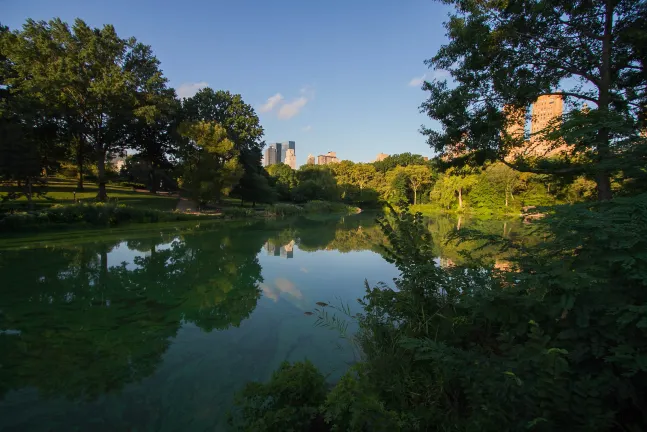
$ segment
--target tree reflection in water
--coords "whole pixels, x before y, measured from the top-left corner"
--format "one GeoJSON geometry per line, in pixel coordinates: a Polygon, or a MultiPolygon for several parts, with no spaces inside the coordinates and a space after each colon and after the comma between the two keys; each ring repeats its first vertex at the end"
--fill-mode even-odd
{"type": "MultiPolygon", "coordinates": [[[[289,258],[319,250],[334,250],[344,253],[369,250],[379,253],[386,240],[372,215],[359,215],[341,218],[305,218],[234,223],[216,223],[186,228],[163,227],[153,235],[132,233],[90,237],[74,243],[54,242],[46,246],[0,250],[0,430],[46,424],[50,430],[66,430],[71,416],[76,416],[73,424],[81,428],[90,427],[99,415],[105,430],[170,421],[186,426],[191,418],[203,425],[221,424],[224,406],[230,402],[231,394],[249,380],[270,374],[272,365],[258,361],[263,358],[274,358],[281,342],[277,328],[292,325],[292,321],[281,321],[281,316],[265,314],[262,321],[238,328],[252,313],[263,295],[273,304],[283,300],[294,309],[315,307],[288,275],[263,280],[258,254],[289,258]],[[180,333],[197,343],[183,345],[170,359],[167,354],[180,333]],[[161,401],[169,400],[168,389],[188,399],[182,409],[161,401]],[[61,398],[90,405],[76,404],[61,409],[58,405],[38,406],[61,398]],[[198,362],[211,361],[208,376],[195,377],[198,362]],[[216,338],[203,339],[205,333],[229,329],[216,338]],[[163,382],[158,382],[154,372],[165,368],[163,382]],[[20,414],[22,423],[11,424],[12,414],[20,414]],[[34,404],[37,412],[46,413],[32,419],[34,404]],[[145,387],[127,387],[128,383],[139,386],[147,378],[145,387]],[[38,395],[26,395],[32,389],[37,389],[38,395]],[[110,404],[105,396],[117,395],[110,404]]],[[[456,219],[440,218],[429,222],[439,255],[457,262],[468,245],[454,246],[441,240],[456,227],[456,219]]],[[[479,229],[515,236],[518,231],[514,222],[499,222],[479,229]]],[[[289,353],[306,341],[301,334],[290,344],[289,353]]],[[[311,277],[308,269],[298,265],[296,271],[302,277],[311,277]]],[[[462,228],[480,225],[463,219],[462,228]]],[[[303,309],[297,314],[304,320],[303,309]]]]}

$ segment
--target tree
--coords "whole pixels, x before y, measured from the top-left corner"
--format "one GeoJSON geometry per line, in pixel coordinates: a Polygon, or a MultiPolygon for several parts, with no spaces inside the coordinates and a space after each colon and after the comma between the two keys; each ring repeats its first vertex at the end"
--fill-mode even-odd
{"type": "Polygon", "coordinates": [[[152,118],[157,108],[157,100],[147,96],[152,92],[159,92],[166,86],[166,80],[158,69],[159,63],[152,54],[150,47],[137,42],[135,38],[121,39],[111,25],[93,29],[80,19],[76,20],[72,28],[58,18],[49,22],[28,20],[21,31],[15,32],[14,42],[7,48],[7,55],[16,70],[16,76],[10,80],[10,84],[19,84],[26,92],[36,95],[54,111],[58,112],[61,123],[66,127],[67,135],[78,147],[75,153],[79,165],[83,164],[85,146],[92,146],[98,174],[99,191],[97,198],[102,201],[107,200],[105,168],[107,154],[119,153],[130,143],[129,127],[136,117],[152,118]]]}
{"type": "Polygon", "coordinates": [[[508,207],[509,203],[508,197],[513,200],[515,199],[514,194],[519,182],[519,173],[504,164],[497,163],[490,166],[486,169],[484,174],[488,180],[497,186],[499,190],[503,192],[504,196],[505,206],[508,207]]]}
{"type": "Polygon", "coordinates": [[[647,18],[647,3],[639,0],[518,0],[507,2],[446,0],[457,8],[446,25],[450,42],[441,48],[435,56],[426,62],[432,68],[449,70],[455,85],[450,86],[446,80],[427,81],[423,87],[430,97],[421,107],[431,118],[440,121],[443,132],[422,128],[429,144],[441,153],[449,152],[458,142],[468,150],[490,151],[500,160],[520,170],[553,174],[588,174],[596,179],[599,200],[611,199],[610,175],[635,167],[638,160],[645,161],[645,152],[639,132],[645,125],[644,109],[647,98],[647,79],[645,47],[647,32],[643,24],[647,18]],[[535,163],[521,158],[516,163],[505,160],[510,151],[525,144],[522,137],[501,133],[514,122],[505,115],[505,110],[523,110],[540,96],[559,93],[572,110],[539,133],[554,146],[569,144],[570,157],[564,161],[535,163]],[[590,109],[580,109],[583,102],[591,105],[590,109]]]}
{"type": "Polygon", "coordinates": [[[24,190],[10,192],[6,198],[12,199],[24,195],[31,209],[35,183],[42,181],[42,175],[55,165],[56,159],[60,154],[59,128],[55,119],[51,117],[47,106],[43,104],[41,99],[26,91],[22,82],[17,79],[18,73],[14,64],[6,54],[16,47],[17,37],[5,27],[0,26],[0,181],[16,182],[20,186],[24,186],[24,190]]]}
{"type": "Polygon", "coordinates": [[[373,164],[377,170],[383,173],[383,174],[390,170],[391,170],[398,166],[419,165],[425,164],[427,162],[423,156],[406,152],[408,153],[396,154],[392,155],[385,158],[384,160],[375,162],[373,164]]]}
{"type": "Polygon", "coordinates": [[[431,193],[432,199],[438,202],[443,207],[449,208],[456,198],[459,210],[463,208],[463,195],[467,192],[478,182],[478,176],[470,172],[461,171],[454,168],[451,168],[437,181],[431,193]]]}
{"type": "Polygon", "coordinates": [[[227,136],[226,129],[214,122],[198,121],[200,122],[183,122],[180,126],[179,131],[182,136],[188,139],[195,150],[190,158],[185,161],[185,171],[183,179],[183,186],[188,189],[195,200],[203,205],[211,201],[219,202],[223,194],[227,195],[243,175],[243,169],[238,160],[238,152],[235,148],[234,144],[227,136]]]}
{"type": "Polygon", "coordinates": [[[240,95],[221,90],[217,91],[207,87],[196,93],[193,97],[183,100],[182,104],[183,118],[188,121],[213,121],[218,123],[226,130],[228,138],[234,143],[234,147],[238,152],[238,159],[250,181],[248,185],[261,184],[251,180],[257,174],[262,174],[261,160],[262,156],[262,150],[265,144],[262,140],[264,132],[259,120],[252,106],[245,103],[240,95]]]}
{"type": "Polygon", "coordinates": [[[360,189],[360,200],[361,200],[364,188],[365,188],[375,180],[377,172],[374,166],[370,164],[359,163],[353,166],[350,172],[350,177],[353,184],[357,185],[360,189]]]}
{"type": "Polygon", "coordinates": [[[427,166],[419,165],[409,165],[403,170],[407,173],[409,184],[414,194],[414,205],[417,204],[417,193],[420,188],[425,185],[431,183],[433,177],[432,173],[427,166]]]}
{"type": "Polygon", "coordinates": [[[267,171],[274,181],[274,186],[281,200],[289,200],[291,196],[291,190],[298,185],[296,172],[289,166],[283,163],[279,163],[268,166],[267,171]]]}

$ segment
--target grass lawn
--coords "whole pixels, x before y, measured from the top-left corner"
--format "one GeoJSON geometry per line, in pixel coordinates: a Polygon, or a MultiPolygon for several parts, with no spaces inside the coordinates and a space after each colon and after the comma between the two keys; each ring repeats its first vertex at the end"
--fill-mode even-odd
{"type": "MultiPolygon", "coordinates": [[[[131,188],[116,185],[106,184],[109,200],[130,206],[144,208],[166,211],[175,210],[178,198],[173,196],[157,195],[146,192],[136,192],[131,188]]],[[[34,206],[36,209],[50,206],[56,204],[68,204],[73,203],[74,196],[73,193],[76,188],[76,180],[70,179],[49,177],[45,195],[34,198],[34,206]]],[[[96,184],[86,181],[84,191],[76,193],[76,199],[85,202],[94,202],[97,194],[98,188],[96,184]]],[[[12,202],[11,204],[2,204],[2,206],[20,207],[27,208],[27,200],[23,196],[20,200],[12,202]]],[[[10,191],[12,187],[2,185],[0,188],[0,195],[10,191]]]]}

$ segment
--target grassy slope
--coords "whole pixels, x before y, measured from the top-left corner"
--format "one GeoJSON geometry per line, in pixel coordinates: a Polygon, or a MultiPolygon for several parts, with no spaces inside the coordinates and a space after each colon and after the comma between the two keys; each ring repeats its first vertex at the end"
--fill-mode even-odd
{"type": "MultiPolygon", "coordinates": [[[[152,209],[166,211],[170,211],[175,209],[177,202],[177,197],[150,194],[145,192],[136,192],[129,188],[121,186],[107,184],[107,191],[110,201],[118,201],[118,203],[135,207],[152,209]]],[[[48,207],[55,204],[69,204],[73,202],[73,193],[76,188],[76,181],[72,179],[58,178],[48,178],[48,184],[45,195],[34,199],[35,208],[39,208],[48,207]]],[[[76,195],[77,200],[89,202],[93,202],[97,194],[97,185],[90,182],[85,182],[85,187],[83,192],[77,192],[76,195]]],[[[26,207],[27,203],[26,198],[22,197],[17,203],[12,204],[13,207],[20,206],[26,207]]],[[[0,186],[0,195],[10,191],[10,187],[6,186],[0,186]]]]}

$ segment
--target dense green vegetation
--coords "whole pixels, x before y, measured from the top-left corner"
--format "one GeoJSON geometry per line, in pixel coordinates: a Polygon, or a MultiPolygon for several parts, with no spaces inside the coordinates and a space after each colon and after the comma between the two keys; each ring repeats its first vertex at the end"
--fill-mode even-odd
{"type": "MultiPolygon", "coordinates": [[[[418,190],[426,190],[430,209],[508,212],[530,205],[552,205],[525,227],[535,235],[524,242],[504,229],[497,233],[461,228],[461,218],[443,243],[450,254],[438,254],[438,235],[448,231],[444,222],[428,224],[420,213],[394,211],[380,222],[389,242],[381,246],[384,256],[401,270],[393,285],[367,286],[361,314],[353,315],[348,306],[319,303],[318,324],[330,327],[355,346],[362,357],[331,389],[326,388],[313,370],[307,362],[283,366],[268,384],[251,383],[239,396],[232,423],[238,430],[284,430],[298,424],[296,430],[391,431],[542,431],[565,430],[636,431],[647,429],[647,273],[647,195],[644,188],[647,170],[645,159],[646,39],[647,3],[636,0],[600,1],[529,1],[495,2],[448,0],[456,8],[447,25],[449,41],[428,63],[432,68],[448,70],[452,80],[436,80],[423,84],[430,97],[421,107],[443,130],[422,129],[441,158],[427,164],[414,155],[374,164],[373,187],[388,201],[426,209],[418,190]],[[569,109],[533,135],[509,133],[516,120],[507,114],[525,109],[540,96],[560,93],[569,109]],[[543,139],[551,150],[566,147],[568,151],[549,158],[515,152],[527,143],[526,138],[543,139]],[[307,388],[315,396],[303,403],[277,395],[297,394],[307,388]],[[354,335],[347,332],[352,322],[360,328],[354,335]]],[[[340,184],[360,185],[352,176],[353,164],[330,168],[340,184]]]]}
{"type": "Polygon", "coordinates": [[[273,200],[261,162],[263,130],[253,109],[238,95],[206,88],[190,98],[179,100],[163,75],[151,47],[138,42],[135,38],[120,38],[112,25],[92,29],[79,18],[70,26],[58,18],[48,22],[27,20],[22,29],[13,31],[0,26],[0,181],[4,190],[3,201],[14,201],[24,198],[30,208],[34,207],[34,199],[46,192],[53,174],[77,177],[76,191],[86,191],[85,178],[97,179],[96,201],[108,201],[110,179],[144,185],[154,194],[159,188],[174,190],[179,186],[202,205],[219,202],[221,197],[230,194],[252,202],[273,200]],[[118,156],[126,157],[125,166],[117,173],[112,161],[118,156]]]}

